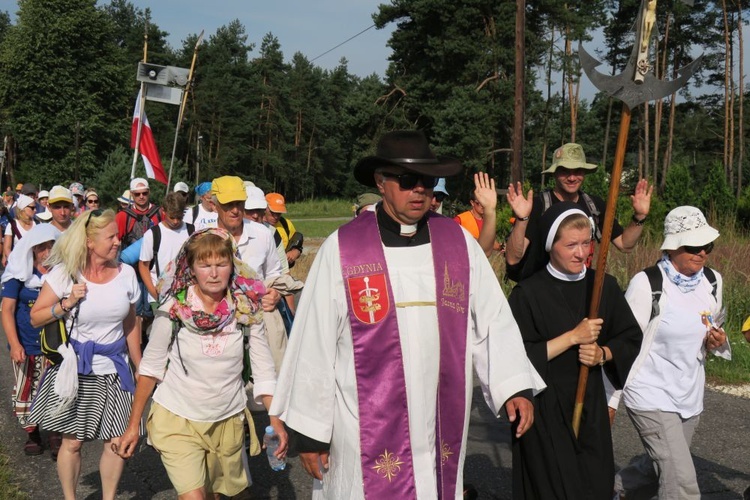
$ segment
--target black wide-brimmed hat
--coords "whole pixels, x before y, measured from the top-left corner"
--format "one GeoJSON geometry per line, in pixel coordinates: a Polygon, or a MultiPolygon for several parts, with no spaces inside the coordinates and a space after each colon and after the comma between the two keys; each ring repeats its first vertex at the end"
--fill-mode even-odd
{"type": "Polygon", "coordinates": [[[394,131],[384,134],[378,142],[375,155],[365,157],[358,162],[354,169],[355,180],[367,186],[375,187],[374,173],[377,168],[390,165],[398,166],[417,173],[437,177],[449,177],[460,173],[463,168],[459,160],[445,157],[436,157],[429,147],[428,142],[422,131],[394,131]]]}

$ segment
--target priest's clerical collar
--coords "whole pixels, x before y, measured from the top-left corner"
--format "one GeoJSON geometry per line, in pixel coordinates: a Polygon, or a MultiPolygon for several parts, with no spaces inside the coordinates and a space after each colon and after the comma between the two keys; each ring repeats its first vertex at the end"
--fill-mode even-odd
{"type": "Polygon", "coordinates": [[[377,220],[382,242],[387,247],[405,247],[423,245],[430,242],[429,231],[426,222],[427,218],[424,217],[418,221],[416,225],[410,226],[401,224],[392,218],[382,207],[382,202],[377,204],[376,211],[377,220]],[[403,231],[415,232],[409,236],[402,236],[403,231]]]}

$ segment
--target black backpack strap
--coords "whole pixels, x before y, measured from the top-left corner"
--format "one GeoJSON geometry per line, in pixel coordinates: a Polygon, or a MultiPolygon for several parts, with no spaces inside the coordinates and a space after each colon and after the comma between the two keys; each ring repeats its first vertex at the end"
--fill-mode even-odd
{"type": "Polygon", "coordinates": [[[153,255],[152,259],[150,263],[149,269],[153,269],[156,265],[156,273],[158,278],[160,271],[158,261],[158,251],[160,247],[161,236],[160,225],[155,225],[150,229],[153,235],[153,255]]]}
{"type": "Polygon", "coordinates": [[[652,300],[651,314],[649,320],[650,321],[660,313],[659,302],[663,289],[663,277],[661,271],[658,266],[655,265],[644,269],[644,272],[648,278],[651,290],[652,300]]]}
{"type": "Polygon", "coordinates": [[[176,344],[176,346],[179,360],[185,375],[188,375],[188,372],[184,364],[181,354],[178,337],[178,333],[182,326],[181,321],[177,320],[172,320],[172,332],[168,349],[169,352],[174,344],[176,344]]]}
{"type": "Polygon", "coordinates": [[[192,235],[195,231],[195,225],[190,223],[186,223],[186,227],[187,229],[188,235],[192,235]]]}
{"type": "Polygon", "coordinates": [[[708,267],[704,267],[703,272],[704,270],[704,275],[708,280],[712,287],[712,294],[718,302],[717,293],[718,289],[718,285],[717,278],[715,273],[712,269],[708,267]]]}
{"type": "Polygon", "coordinates": [[[552,205],[551,192],[548,190],[543,190],[541,194],[543,202],[543,207],[542,214],[546,212],[551,206],[552,205]]]}
{"type": "Polygon", "coordinates": [[[199,211],[200,203],[192,207],[192,214],[193,218],[192,219],[192,223],[195,224],[199,211]]]}
{"type": "Polygon", "coordinates": [[[594,201],[591,196],[584,192],[581,192],[582,196],[585,203],[590,213],[591,217],[593,217],[595,225],[595,237],[597,241],[601,241],[602,234],[600,228],[600,213],[594,201]]]}
{"type": "Polygon", "coordinates": [[[279,229],[275,229],[273,235],[274,233],[274,241],[276,246],[278,247],[282,242],[282,238],[280,232],[277,230],[279,229]]]}
{"type": "Polygon", "coordinates": [[[127,207],[122,210],[126,213],[125,228],[125,237],[133,230],[133,227],[138,219],[139,219],[139,215],[134,212],[131,207],[127,207]],[[133,226],[130,225],[131,218],[133,221],[133,226]]]}
{"type": "Polygon", "coordinates": [[[155,215],[158,222],[161,222],[162,218],[161,219],[160,207],[156,205],[153,205],[146,214],[151,223],[153,223],[152,219],[155,215]]]}

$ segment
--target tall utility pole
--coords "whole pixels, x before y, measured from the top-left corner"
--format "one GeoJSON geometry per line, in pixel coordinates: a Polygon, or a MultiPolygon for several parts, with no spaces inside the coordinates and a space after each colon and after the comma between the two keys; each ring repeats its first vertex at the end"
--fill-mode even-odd
{"type": "Polygon", "coordinates": [[[525,96],[524,92],[525,74],[525,14],[526,4],[525,0],[517,0],[517,4],[515,30],[515,86],[514,109],[514,122],[512,144],[513,151],[511,169],[511,183],[523,182],[524,122],[525,96]]]}

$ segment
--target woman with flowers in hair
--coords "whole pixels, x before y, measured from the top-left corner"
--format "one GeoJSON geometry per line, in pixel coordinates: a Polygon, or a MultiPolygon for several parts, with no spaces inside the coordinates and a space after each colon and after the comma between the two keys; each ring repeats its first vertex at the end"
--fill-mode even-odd
{"type": "MultiPolygon", "coordinates": [[[[260,300],[265,291],[263,283],[239,257],[234,239],[223,229],[209,228],[195,233],[184,243],[176,259],[170,263],[157,288],[164,301],[156,314],[149,341],[139,368],[139,378],[129,424],[119,444],[118,453],[123,459],[133,456],[139,437],[138,428],[147,402],[153,393],[153,401],[146,425],[150,441],[159,454],[180,499],[206,498],[237,495],[249,485],[242,459],[245,421],[250,427],[250,453],[254,455],[261,451],[248,408],[243,379],[243,360],[248,350],[257,402],[269,407],[276,383],[273,360],[264,329],[260,300]]],[[[271,423],[282,440],[276,456],[285,456],[287,438],[282,422],[271,416],[271,423]]]]}

